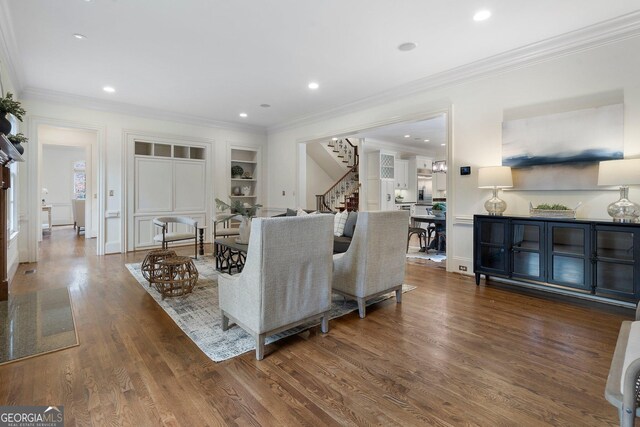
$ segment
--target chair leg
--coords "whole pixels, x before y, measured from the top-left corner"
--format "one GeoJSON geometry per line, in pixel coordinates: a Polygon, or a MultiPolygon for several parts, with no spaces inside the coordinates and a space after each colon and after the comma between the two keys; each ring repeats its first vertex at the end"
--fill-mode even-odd
{"type": "Polygon", "coordinates": [[[398,289],[395,291],[396,301],[397,303],[401,303],[402,301],[402,289],[398,289]]]}
{"type": "Polygon", "coordinates": [[[226,316],[224,312],[222,312],[222,330],[224,331],[228,330],[229,326],[229,320],[227,316],[226,316]]]}
{"type": "Polygon", "coordinates": [[[265,334],[259,334],[256,338],[256,359],[259,360],[263,360],[264,356],[265,336],[265,334]]]}
{"type": "Polygon", "coordinates": [[[322,333],[327,333],[329,330],[329,313],[325,313],[322,317],[321,325],[321,329],[322,333]]]}
{"type": "Polygon", "coordinates": [[[357,298],[357,300],[359,315],[360,318],[365,318],[366,314],[366,306],[364,298],[357,298]]]}

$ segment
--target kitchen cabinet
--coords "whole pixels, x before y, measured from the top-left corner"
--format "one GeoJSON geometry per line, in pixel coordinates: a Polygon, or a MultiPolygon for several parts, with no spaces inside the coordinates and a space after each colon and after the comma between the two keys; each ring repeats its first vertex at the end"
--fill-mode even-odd
{"type": "Polygon", "coordinates": [[[409,189],[409,175],[408,177],[409,164],[408,160],[395,160],[394,167],[395,189],[401,189],[405,190],[409,189]]]}
{"type": "Polygon", "coordinates": [[[375,151],[367,154],[367,179],[366,202],[367,210],[395,210],[395,154],[379,151],[375,151]]]}
{"type": "Polygon", "coordinates": [[[636,302],[640,299],[640,224],[630,223],[614,223],[601,220],[516,217],[500,217],[485,215],[474,215],[474,273],[478,285],[481,275],[509,278],[516,282],[531,283],[552,289],[560,289],[569,293],[596,295],[612,299],[636,302]]]}

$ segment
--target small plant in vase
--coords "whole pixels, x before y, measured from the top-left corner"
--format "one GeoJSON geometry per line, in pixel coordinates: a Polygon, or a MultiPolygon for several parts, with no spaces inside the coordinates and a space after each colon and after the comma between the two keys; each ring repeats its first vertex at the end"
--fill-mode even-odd
{"type": "Polygon", "coordinates": [[[234,165],[233,167],[232,165],[231,172],[232,178],[236,179],[240,179],[242,176],[244,172],[243,168],[242,167],[238,165],[234,165]]]}
{"type": "Polygon", "coordinates": [[[27,143],[28,142],[28,138],[23,135],[22,133],[18,133],[17,135],[9,135],[7,138],[14,146],[19,153],[22,154],[24,153],[24,148],[21,144],[27,143]]]}
{"type": "Polygon", "coordinates": [[[5,97],[0,98],[0,132],[6,135],[10,134],[11,130],[11,124],[7,118],[6,119],[6,114],[11,114],[15,116],[18,120],[22,122],[23,117],[27,112],[21,107],[21,103],[13,99],[13,94],[8,91],[5,97]]]}
{"type": "Polygon", "coordinates": [[[434,216],[438,217],[442,217],[445,215],[446,209],[446,205],[443,203],[438,202],[433,204],[432,209],[434,216]]]}
{"type": "Polygon", "coordinates": [[[228,204],[216,198],[215,201],[217,210],[222,212],[229,211],[227,219],[240,219],[239,236],[236,240],[237,243],[248,244],[250,235],[251,219],[256,216],[257,210],[263,206],[259,204],[252,205],[248,203],[243,203],[239,200],[235,200],[228,204]]]}

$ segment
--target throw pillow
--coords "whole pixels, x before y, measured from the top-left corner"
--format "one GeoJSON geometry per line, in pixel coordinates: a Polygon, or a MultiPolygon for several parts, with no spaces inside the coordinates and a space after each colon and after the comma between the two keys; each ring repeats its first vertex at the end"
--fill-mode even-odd
{"type": "Polygon", "coordinates": [[[297,211],[292,209],[287,208],[286,215],[287,216],[295,216],[297,215],[297,211]]]}
{"type": "Polygon", "coordinates": [[[334,236],[339,237],[343,235],[344,230],[348,215],[348,211],[344,211],[335,214],[334,223],[334,236]]]}
{"type": "Polygon", "coordinates": [[[353,237],[356,225],[358,212],[353,211],[348,213],[348,217],[345,224],[343,235],[346,237],[353,237]]]}
{"type": "Polygon", "coordinates": [[[301,208],[298,208],[296,212],[296,216],[305,216],[310,214],[308,213],[301,208]]]}

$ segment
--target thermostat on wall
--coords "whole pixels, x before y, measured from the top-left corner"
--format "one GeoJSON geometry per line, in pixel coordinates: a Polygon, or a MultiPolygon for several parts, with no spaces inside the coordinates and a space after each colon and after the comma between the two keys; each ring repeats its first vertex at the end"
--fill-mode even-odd
{"type": "Polygon", "coordinates": [[[460,167],[460,174],[463,175],[470,175],[471,173],[471,167],[469,166],[464,166],[460,167]]]}

